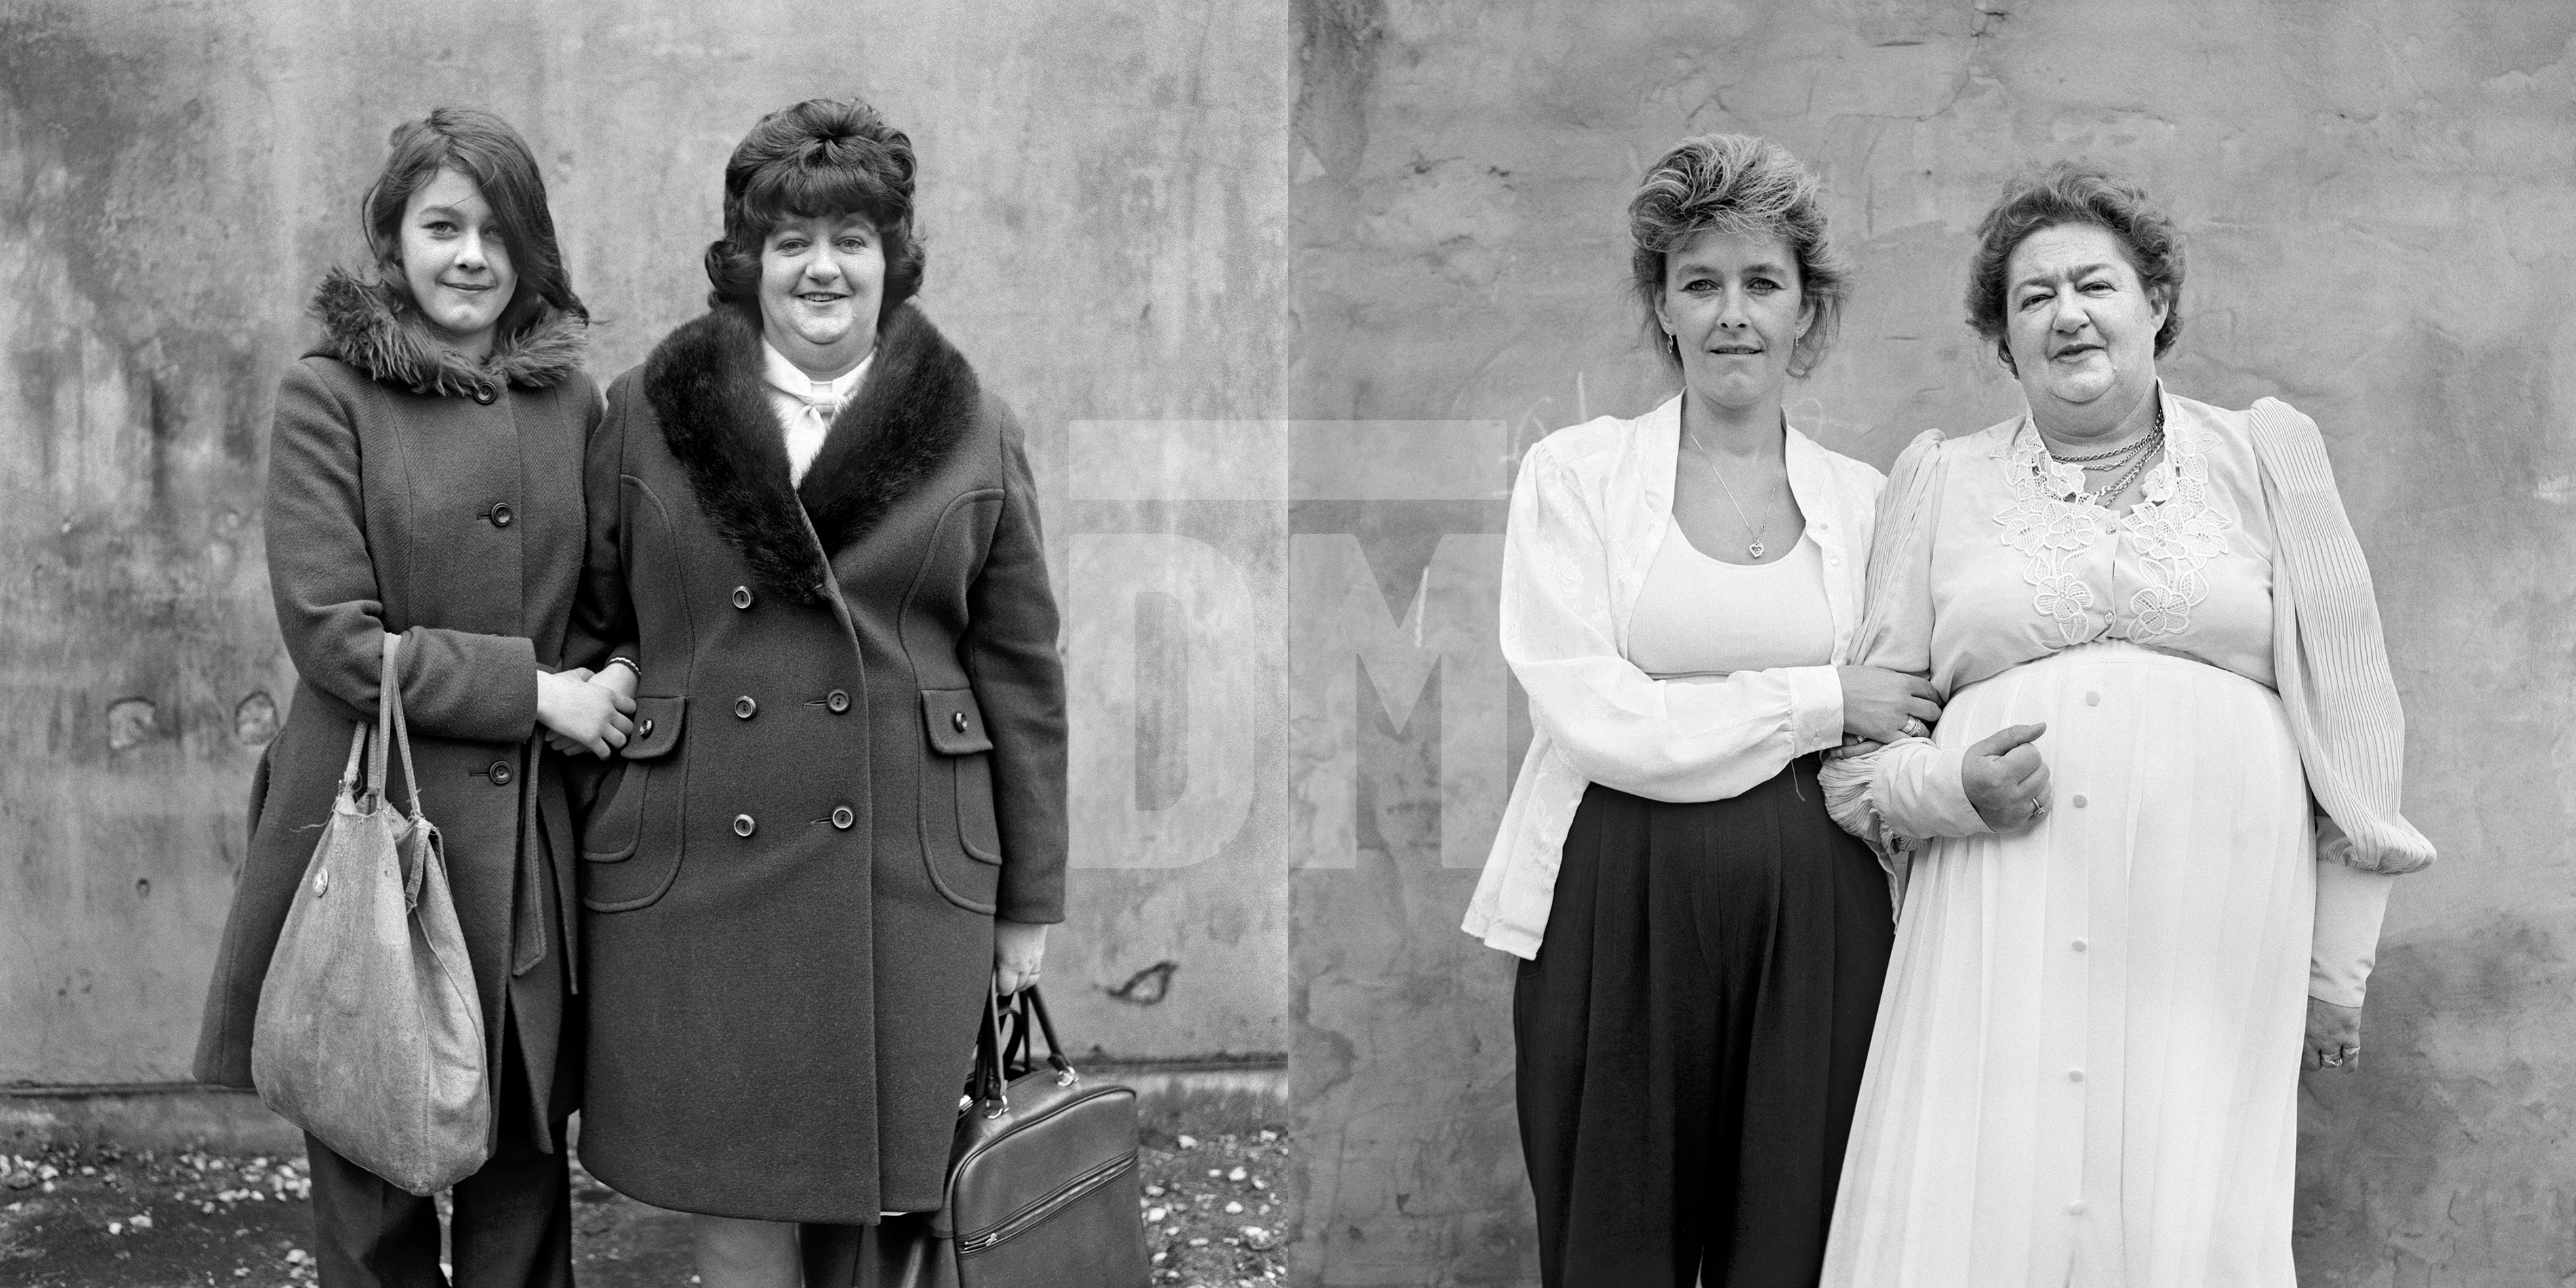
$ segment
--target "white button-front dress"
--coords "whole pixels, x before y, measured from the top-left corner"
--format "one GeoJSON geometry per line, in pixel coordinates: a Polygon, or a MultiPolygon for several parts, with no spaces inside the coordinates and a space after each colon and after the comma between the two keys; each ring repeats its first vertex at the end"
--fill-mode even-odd
{"type": "Polygon", "coordinates": [[[2146,500],[2124,515],[2064,498],[2081,476],[2050,461],[2026,418],[1957,441],[1920,440],[1896,466],[1870,577],[1870,618],[1914,655],[1866,659],[1930,674],[1949,702],[1912,780],[1874,784],[1890,813],[1940,814],[1914,859],[1840,1190],[1823,1283],[1877,1288],[2290,1286],[2297,1086],[2318,886],[2307,780],[2273,677],[2272,533],[2253,444],[2230,414],[2169,397],[2166,458],[2146,475],[2146,500]],[[2051,811],[2036,828],[2008,836],[1982,835],[1955,784],[1958,751],[2007,725],[2041,722],[2053,781],[2051,811]]]}

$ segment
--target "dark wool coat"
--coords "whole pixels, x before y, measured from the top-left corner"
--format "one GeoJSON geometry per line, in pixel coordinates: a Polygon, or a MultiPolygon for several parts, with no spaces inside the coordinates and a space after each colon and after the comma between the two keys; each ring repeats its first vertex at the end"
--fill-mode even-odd
{"type": "Polygon", "coordinates": [[[1030,923],[1059,921],[1065,852],[1065,714],[1055,606],[1046,577],[1032,479],[1017,425],[924,316],[907,306],[888,316],[868,378],[835,419],[800,487],[791,487],[781,425],[764,390],[758,322],[727,307],[677,329],[640,368],[617,379],[588,457],[590,544],[577,632],[641,662],[636,738],[587,815],[582,853],[588,1050],[582,1152],[586,1167],[616,1189],[663,1208],[764,1219],[873,1224],[881,1210],[936,1209],[1000,916],[1030,923]]]}
{"type": "Polygon", "coordinates": [[[252,838],[219,952],[195,1065],[200,1081],[250,1087],[252,1029],[264,976],[292,898],[328,817],[356,722],[376,720],[384,632],[402,635],[398,668],[425,816],[438,828],[486,1024],[493,1075],[499,1078],[505,1014],[515,1029],[534,1095],[533,1138],[550,1150],[550,1126],[571,1111],[570,1069],[557,1067],[573,955],[566,947],[575,870],[563,777],[534,734],[537,669],[559,667],[583,552],[582,450],[601,413],[595,385],[577,369],[585,330],[579,318],[549,314],[474,368],[431,339],[418,313],[372,286],[333,272],[313,302],[325,336],[282,380],[271,442],[265,534],[277,619],[300,681],[285,726],[264,754],[252,795],[252,838]]]}

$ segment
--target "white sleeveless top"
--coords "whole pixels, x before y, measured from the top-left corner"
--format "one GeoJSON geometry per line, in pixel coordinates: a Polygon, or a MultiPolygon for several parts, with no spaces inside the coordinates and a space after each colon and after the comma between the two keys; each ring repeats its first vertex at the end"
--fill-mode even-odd
{"type": "Polygon", "coordinates": [[[1711,558],[1692,545],[1676,523],[1668,519],[1663,539],[1640,590],[1629,628],[1628,661],[1657,680],[1715,679],[1732,672],[1831,664],[1835,634],[1825,590],[1823,555],[1818,545],[1803,532],[1788,556],[1763,565],[1737,565],[1711,558]]]}

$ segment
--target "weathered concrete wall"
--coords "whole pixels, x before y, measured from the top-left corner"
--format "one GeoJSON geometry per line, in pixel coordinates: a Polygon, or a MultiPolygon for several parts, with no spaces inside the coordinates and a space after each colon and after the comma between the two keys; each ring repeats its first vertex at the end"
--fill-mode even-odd
{"type": "MultiPolygon", "coordinates": [[[[1156,531],[1164,518],[1075,503],[1065,494],[1065,427],[1082,419],[1246,418],[1270,413],[1285,366],[1285,142],[1294,62],[1284,10],[1216,4],[629,3],[378,5],[220,0],[36,4],[0,3],[0,629],[0,1083],[135,1083],[184,1078],[203,988],[237,865],[248,773],[293,688],[268,603],[260,514],[267,423],[278,373],[312,336],[302,304],[326,264],[362,262],[355,209],[392,125],[444,102],[487,106],[516,123],[544,164],[575,284],[598,317],[592,368],[604,383],[704,305],[699,253],[716,231],[723,158],[760,113],[809,95],[859,92],[912,134],[923,158],[922,221],[932,249],[924,305],[1029,423],[1060,587],[1070,602],[1099,597],[1062,579],[1090,533],[1156,531]]],[[[1245,836],[1174,861],[1088,845],[1048,972],[1069,1036],[1127,1058],[1239,1056],[1283,1051],[1285,915],[1276,793],[1245,836]]],[[[1078,761],[1097,743],[1158,749],[1169,731],[1129,715],[1078,729],[1078,761]]],[[[1077,666],[1137,665],[1096,657],[1100,631],[1077,624],[1067,644],[1077,666]]]]}
{"type": "MultiPolygon", "coordinates": [[[[2411,728],[2407,809],[2445,851],[2442,867],[2400,885],[2374,987],[2363,1070],[2306,1091],[2298,1242],[2304,1283],[2368,1285],[2556,1283],[2576,1270],[2576,1155],[2567,1148],[2576,1064],[2569,831],[2576,818],[2572,559],[2576,559],[2575,367],[2576,11],[2556,4],[1857,0],[1797,6],[1700,0],[1611,6],[1300,0],[1303,78],[1293,154],[1298,340],[1289,415],[1501,420],[1519,444],[1588,414],[1641,412],[1667,393],[1624,294],[1624,203],[1645,164],[1682,135],[1718,129],[1769,134],[1821,171],[1858,287],[1839,351],[1796,396],[1792,414],[1831,445],[1883,466],[1921,428],[1972,431],[2019,409],[2017,392],[1959,320],[1970,232],[2004,174],[2038,162],[2087,157],[2137,177],[2176,208],[2192,234],[2187,329],[2164,371],[2178,391],[2234,407],[2277,392],[2320,420],[2378,582],[2411,728]]],[[[1442,864],[1432,787],[1448,769],[1412,730],[1360,748],[1381,826],[1352,871],[1299,872],[1293,888],[1293,1086],[1307,1167],[1302,1277],[1324,1285],[1535,1283],[1509,1076],[1508,962],[1454,931],[1474,874],[1442,864]]],[[[1430,533],[1490,531],[1492,512],[1415,516],[1376,571],[1402,584],[1425,565],[1430,533]]]]}

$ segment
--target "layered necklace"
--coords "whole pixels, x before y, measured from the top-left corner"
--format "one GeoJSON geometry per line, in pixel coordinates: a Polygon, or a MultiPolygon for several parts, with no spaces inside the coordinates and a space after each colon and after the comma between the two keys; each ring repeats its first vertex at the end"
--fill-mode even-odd
{"type": "MultiPolygon", "coordinates": [[[[2157,401],[2155,420],[2150,432],[2123,446],[2089,456],[2060,456],[2042,434],[2041,443],[2050,460],[2061,466],[2075,466],[2086,474],[2118,471],[2113,481],[2098,490],[2074,489],[2065,499],[2092,506],[2106,507],[2129,488],[2144,471],[2164,441],[2164,415],[2160,397],[2157,401]]],[[[2045,469],[2035,460],[2032,467],[2040,476],[2044,491],[2050,490],[2045,469]]]]}

